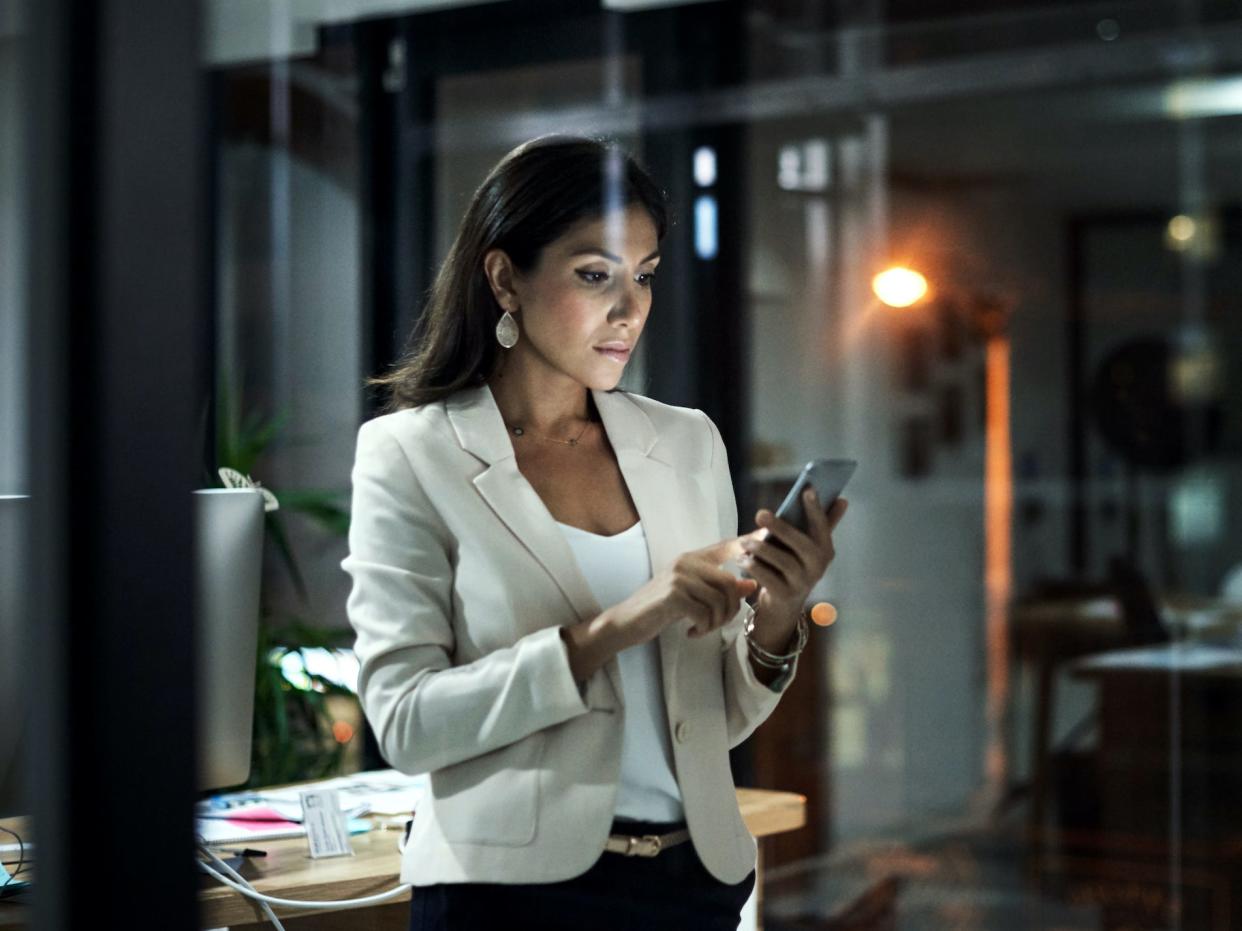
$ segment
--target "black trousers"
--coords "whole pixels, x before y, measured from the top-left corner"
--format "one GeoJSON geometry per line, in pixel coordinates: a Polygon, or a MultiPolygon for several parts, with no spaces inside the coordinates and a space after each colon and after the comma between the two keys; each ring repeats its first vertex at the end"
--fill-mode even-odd
{"type": "MultiPolygon", "coordinates": [[[[690,840],[648,858],[604,852],[586,873],[565,881],[539,884],[466,883],[417,887],[412,890],[410,931],[474,931],[482,929],[569,931],[737,931],[741,910],[755,885],[754,871],[735,886],[720,882],[703,867],[690,840]]],[[[684,823],[673,824],[627,821],[614,823],[613,833],[638,834],[663,834],[684,827],[684,823]]]]}

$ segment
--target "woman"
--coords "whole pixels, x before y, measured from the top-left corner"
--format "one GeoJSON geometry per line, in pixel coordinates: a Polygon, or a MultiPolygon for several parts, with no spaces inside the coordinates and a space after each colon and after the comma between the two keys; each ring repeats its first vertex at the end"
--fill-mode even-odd
{"type": "Polygon", "coordinates": [[[361,701],[386,759],[400,771],[430,773],[431,794],[418,808],[400,876],[414,885],[411,928],[734,928],[754,882],[755,844],[740,817],[726,754],[770,713],[795,670],[806,629],[802,603],[833,557],[831,532],[845,505],[828,514],[816,506],[806,535],[762,510],[757,531],[740,537],[725,447],[716,426],[703,414],[615,389],[646,322],[666,219],[664,196],[633,159],[608,144],[570,137],[544,137],[520,146],[499,162],[473,196],[404,361],[378,382],[391,392],[389,411],[359,429],[349,553],[342,565],[354,580],[347,611],[357,633],[361,701]],[[721,566],[734,558],[750,572],[744,581],[721,566]]]}

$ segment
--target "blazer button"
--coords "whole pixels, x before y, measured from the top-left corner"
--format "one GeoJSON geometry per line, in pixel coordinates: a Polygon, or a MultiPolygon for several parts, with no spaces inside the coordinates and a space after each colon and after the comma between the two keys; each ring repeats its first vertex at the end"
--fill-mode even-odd
{"type": "Polygon", "coordinates": [[[682,720],[677,723],[675,727],[675,737],[677,742],[685,744],[690,739],[692,728],[688,721],[682,720]]]}

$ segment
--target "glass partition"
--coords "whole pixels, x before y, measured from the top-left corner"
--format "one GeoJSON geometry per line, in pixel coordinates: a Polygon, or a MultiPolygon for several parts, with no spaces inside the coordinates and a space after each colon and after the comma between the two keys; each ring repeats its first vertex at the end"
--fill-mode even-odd
{"type": "MultiPolygon", "coordinates": [[[[0,708],[7,709],[0,724],[0,818],[24,811],[21,743],[28,706],[25,697],[27,690],[20,657],[25,628],[20,622],[27,570],[25,528],[26,503],[30,493],[27,418],[28,316],[25,312],[27,251],[25,231],[27,220],[25,156],[26,134],[23,127],[25,79],[23,57],[25,31],[21,4],[0,5],[0,137],[6,141],[0,148],[0,436],[5,438],[0,444],[0,708]]],[[[20,858],[11,857],[6,846],[2,861],[11,877],[20,858]]],[[[0,831],[0,844],[12,844],[13,838],[0,831]]]]}
{"type": "MultiPolygon", "coordinates": [[[[760,507],[775,508],[804,462],[825,455],[859,460],[832,566],[811,595],[838,608],[836,623],[813,631],[797,677],[771,717],[730,761],[739,784],[805,795],[806,827],[762,840],[766,927],[1224,929],[1242,925],[1237,725],[1242,721],[1242,320],[1233,308],[1242,269],[1242,44],[1238,9],[1226,3],[580,3],[241,5],[207,0],[207,68],[211,77],[217,421],[279,424],[248,463],[256,479],[291,494],[287,531],[300,574],[269,565],[271,616],[305,621],[312,640],[345,630],[344,505],[356,427],[378,404],[362,383],[398,359],[471,194],[500,154],[545,131],[610,135],[643,159],[669,194],[673,216],[647,333],[622,382],[630,390],[709,413],[727,443],[743,533],[760,507]],[[321,495],[296,514],[300,491],[321,495]]],[[[339,768],[385,766],[354,709],[339,768]]]]}

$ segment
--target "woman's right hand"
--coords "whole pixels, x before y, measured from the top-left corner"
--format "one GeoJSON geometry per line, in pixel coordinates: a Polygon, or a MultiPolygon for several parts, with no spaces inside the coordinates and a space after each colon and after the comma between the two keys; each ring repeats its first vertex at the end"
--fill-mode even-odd
{"type": "Polygon", "coordinates": [[[757,590],[758,582],[752,579],[740,579],[719,566],[742,555],[741,542],[752,534],[722,540],[707,547],[682,553],[674,561],[626,599],[609,609],[613,620],[630,646],[651,640],[670,624],[684,618],[692,621],[688,636],[700,637],[720,628],[735,616],[743,599],[757,590]]]}
{"type": "Polygon", "coordinates": [[[587,621],[561,628],[561,635],[566,647],[570,670],[576,682],[583,682],[620,651],[654,639],[665,627],[685,617],[692,621],[688,636],[700,637],[723,626],[736,614],[742,599],[757,591],[759,583],[752,579],[740,579],[720,567],[722,563],[736,559],[743,553],[741,541],[762,531],[726,539],[704,548],[683,553],[666,569],[657,574],[629,597],[587,621]]]}

